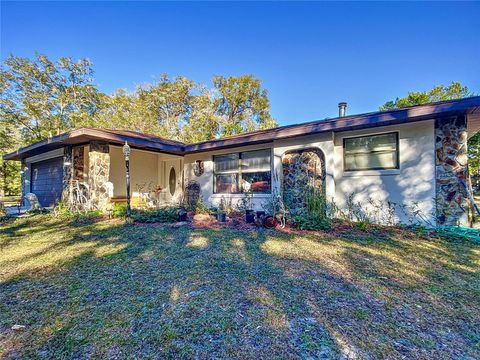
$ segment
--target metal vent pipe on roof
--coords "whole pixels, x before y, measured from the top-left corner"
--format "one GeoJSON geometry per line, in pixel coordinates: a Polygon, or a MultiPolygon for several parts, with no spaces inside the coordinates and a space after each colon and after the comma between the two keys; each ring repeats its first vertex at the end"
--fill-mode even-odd
{"type": "Polygon", "coordinates": [[[339,117],[343,117],[346,116],[346,112],[347,102],[341,102],[338,104],[339,110],[339,117]]]}

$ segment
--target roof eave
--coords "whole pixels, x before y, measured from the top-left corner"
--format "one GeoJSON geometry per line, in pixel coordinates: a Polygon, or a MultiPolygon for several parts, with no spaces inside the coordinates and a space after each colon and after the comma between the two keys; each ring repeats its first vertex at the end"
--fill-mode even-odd
{"type": "Polygon", "coordinates": [[[184,150],[184,146],[151,141],[134,137],[106,132],[98,129],[83,128],[55,136],[35,143],[3,156],[3,160],[21,160],[24,158],[32,156],[42,152],[51,150],[68,145],[78,145],[87,143],[90,141],[106,141],[113,144],[123,145],[127,140],[131,147],[140,149],[179,155],[183,154],[184,150]]]}
{"type": "Polygon", "coordinates": [[[230,138],[219,139],[188,145],[180,144],[172,144],[160,138],[153,140],[135,136],[114,133],[106,130],[83,128],[52,137],[20,149],[14,152],[3,156],[4,160],[20,160],[38,153],[69,145],[85,143],[92,140],[101,140],[120,145],[127,141],[134,148],[179,155],[269,142],[298,136],[328,132],[335,132],[348,131],[374,127],[408,123],[463,114],[480,114],[480,96],[417,106],[407,108],[384,111],[311,122],[302,124],[285,126],[272,129],[243,134],[230,138]]]}
{"type": "Polygon", "coordinates": [[[458,115],[467,114],[480,111],[480,97],[474,97],[447,103],[422,105],[403,109],[397,109],[390,111],[372,113],[338,118],[276,128],[264,132],[239,135],[238,137],[214,140],[211,141],[188,145],[184,148],[186,153],[193,153],[227,148],[249,144],[258,143],[264,143],[298,136],[316,134],[324,132],[336,132],[349,131],[382,126],[395,125],[458,115]]]}

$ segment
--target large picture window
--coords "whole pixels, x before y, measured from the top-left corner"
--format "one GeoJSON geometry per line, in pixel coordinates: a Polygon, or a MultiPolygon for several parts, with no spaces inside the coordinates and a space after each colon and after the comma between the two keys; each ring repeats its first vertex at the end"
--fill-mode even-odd
{"type": "Polygon", "coordinates": [[[264,193],[270,193],[271,189],[271,149],[263,149],[259,150],[214,156],[214,193],[239,193],[243,192],[264,193]]]}
{"type": "Polygon", "coordinates": [[[398,133],[391,133],[357,137],[344,139],[344,167],[345,171],[365,170],[394,169],[399,169],[398,133]]]}

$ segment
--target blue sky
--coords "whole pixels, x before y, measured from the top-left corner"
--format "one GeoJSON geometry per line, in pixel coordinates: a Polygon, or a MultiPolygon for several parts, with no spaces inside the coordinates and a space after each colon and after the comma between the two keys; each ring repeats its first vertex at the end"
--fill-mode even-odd
{"type": "Polygon", "coordinates": [[[1,60],[10,54],[32,57],[35,50],[55,59],[60,56],[89,57],[94,63],[96,84],[102,91],[111,92],[117,88],[133,89],[135,85],[151,81],[160,74],[183,75],[196,81],[209,84],[214,74],[230,75],[251,74],[262,80],[270,94],[272,114],[282,125],[337,116],[337,102],[344,100],[348,102],[347,114],[374,111],[386,101],[405,94],[410,90],[426,90],[437,84],[447,84],[454,80],[460,81],[478,94],[480,87],[480,3],[411,3],[272,3],[236,3],[94,2],[1,2],[1,60]]]}

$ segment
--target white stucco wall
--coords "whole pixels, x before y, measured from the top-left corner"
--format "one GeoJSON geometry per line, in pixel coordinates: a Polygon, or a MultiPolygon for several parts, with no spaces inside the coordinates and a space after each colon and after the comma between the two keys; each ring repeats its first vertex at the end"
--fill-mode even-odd
{"type": "MultiPolygon", "coordinates": [[[[341,208],[345,208],[348,194],[355,193],[354,200],[360,202],[369,212],[368,198],[383,202],[390,201],[400,204],[411,204],[415,201],[422,212],[434,225],[435,193],[434,120],[413,123],[338,133],[331,132],[279,140],[267,143],[188,155],[184,157],[150,152],[132,149],[130,161],[132,193],[135,197],[138,184],[145,184],[145,192],[158,185],[164,189],[166,201],[179,201],[183,186],[190,180],[195,180],[200,184],[204,201],[207,205],[218,206],[222,196],[235,207],[244,196],[240,194],[213,194],[213,156],[230,153],[262,149],[271,149],[273,158],[272,186],[279,190],[282,179],[282,157],[286,152],[300,149],[313,148],[320,149],[324,153],[326,177],[325,181],[327,198],[334,201],[341,208]],[[343,170],[343,139],[347,137],[385,133],[394,131],[399,133],[399,152],[400,168],[396,170],[374,170],[349,172],[343,170]],[[177,174],[175,197],[168,196],[168,174],[173,166],[177,174]],[[193,171],[193,165],[196,160],[202,160],[204,164],[204,173],[198,178],[193,171]]],[[[125,196],[125,164],[121,147],[110,145],[110,173],[109,178],[113,185],[114,196],[125,196]]],[[[63,148],[25,159],[27,166],[24,185],[24,192],[29,192],[29,169],[31,163],[63,155],[63,148]]],[[[253,194],[253,202],[255,210],[262,210],[271,194],[253,194]]],[[[88,169],[88,146],[85,147],[85,168],[88,169]]],[[[405,220],[404,214],[400,212],[398,216],[405,220]]]]}
{"type": "MultiPolygon", "coordinates": [[[[219,206],[222,196],[235,207],[244,196],[241,194],[213,194],[213,156],[218,155],[238,152],[272,148],[273,143],[265,143],[256,145],[240,147],[210,152],[206,152],[186,155],[184,159],[185,183],[186,185],[189,180],[194,180],[200,184],[204,202],[209,206],[219,206]],[[199,177],[196,176],[193,171],[193,165],[196,160],[202,160],[204,163],[204,173],[199,177]]],[[[262,210],[264,202],[271,196],[268,194],[253,194],[253,205],[255,210],[262,210]]]]}
{"type": "MultiPolygon", "coordinates": [[[[334,160],[335,202],[344,209],[348,194],[355,193],[354,200],[360,202],[370,209],[367,203],[369,197],[375,200],[384,202],[388,200],[400,204],[410,205],[416,201],[423,214],[434,224],[435,194],[434,120],[394,126],[380,127],[366,130],[337,133],[335,137],[334,160]],[[400,169],[392,170],[344,171],[343,166],[343,138],[348,137],[383,133],[395,131],[399,133],[399,149],[400,169]]],[[[406,219],[404,213],[400,210],[397,214],[404,222],[406,219]]]]}
{"type": "MultiPolygon", "coordinates": [[[[182,157],[173,155],[152,152],[134,149],[131,149],[130,164],[131,187],[132,197],[140,196],[138,184],[143,186],[142,194],[154,190],[157,186],[163,189],[159,196],[160,200],[164,202],[178,202],[181,196],[182,188],[182,157]],[[167,189],[169,172],[172,167],[174,167],[177,175],[176,187],[174,196],[172,197],[167,189]]],[[[126,187],[125,160],[121,147],[110,145],[110,169],[109,180],[113,185],[113,196],[126,196],[126,187]]]]}
{"type": "MultiPolygon", "coordinates": [[[[158,154],[149,152],[132,149],[130,157],[130,164],[131,188],[132,194],[134,197],[139,185],[145,185],[144,188],[149,189],[149,183],[151,187],[155,187],[159,185],[158,162],[158,154]]],[[[122,151],[122,147],[110,146],[110,172],[109,179],[112,183],[114,196],[126,196],[125,160],[122,151]]]]}
{"type": "MultiPolygon", "coordinates": [[[[242,198],[242,194],[213,194],[213,155],[217,155],[266,148],[272,148],[274,173],[272,175],[273,186],[279,189],[283,174],[281,159],[286,152],[294,150],[310,148],[320,149],[323,153],[325,158],[326,184],[326,194],[328,199],[334,201],[340,208],[345,208],[347,196],[355,192],[354,200],[370,211],[368,203],[369,198],[383,202],[390,201],[400,204],[411,204],[416,201],[423,214],[434,224],[435,194],[434,121],[425,121],[421,122],[339,133],[325,133],[280,140],[276,140],[272,143],[187,155],[185,157],[185,181],[194,180],[200,184],[205,203],[212,206],[218,206],[222,196],[234,205],[242,198]],[[385,170],[344,172],[343,167],[343,138],[362,135],[370,135],[394,131],[399,133],[399,150],[400,170],[385,170]],[[193,165],[196,160],[202,160],[204,164],[204,174],[198,177],[193,174],[193,165]]],[[[254,194],[254,206],[256,210],[261,210],[263,205],[270,195],[264,194],[254,194]]],[[[406,221],[403,211],[399,211],[397,216],[406,221]]]]}
{"type": "MultiPolygon", "coordinates": [[[[333,156],[326,156],[334,153],[333,133],[323,133],[325,134],[311,135],[289,139],[277,140],[272,143],[259,144],[250,146],[239,147],[217,151],[186,155],[185,158],[185,175],[186,181],[193,180],[197,181],[200,185],[202,190],[203,199],[206,204],[212,206],[218,206],[222,197],[224,197],[226,201],[230,201],[233,206],[237,205],[244,195],[240,194],[213,194],[213,156],[218,155],[246,151],[262,149],[272,149],[273,162],[272,185],[278,192],[281,183],[283,174],[281,158],[288,151],[311,148],[319,149],[325,154],[326,186],[327,197],[331,198],[335,197],[334,168],[333,156]],[[204,173],[198,178],[193,172],[193,165],[197,159],[204,161],[204,173]]],[[[255,210],[263,210],[265,204],[271,196],[271,194],[253,194],[253,204],[255,210]]]]}

